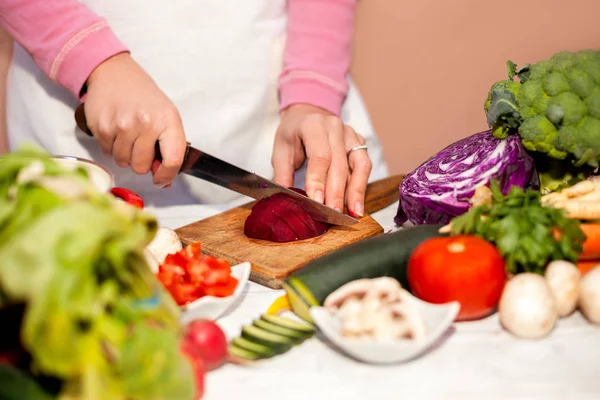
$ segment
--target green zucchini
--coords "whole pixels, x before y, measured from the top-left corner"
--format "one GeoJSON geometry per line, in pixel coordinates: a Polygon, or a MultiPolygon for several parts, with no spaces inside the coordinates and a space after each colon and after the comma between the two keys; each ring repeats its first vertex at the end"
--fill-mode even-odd
{"type": "Polygon", "coordinates": [[[261,316],[262,321],[263,320],[279,326],[303,332],[311,335],[315,333],[314,327],[305,323],[296,321],[276,315],[265,314],[261,316]]]}
{"type": "Polygon", "coordinates": [[[283,284],[291,306],[296,315],[308,322],[312,323],[309,311],[310,307],[322,305],[328,295],[346,283],[360,279],[387,276],[397,279],[405,289],[410,290],[407,279],[407,266],[410,255],[419,244],[428,239],[434,237],[447,236],[438,232],[442,225],[421,225],[400,230],[395,232],[364,240],[338,250],[334,251],[312,261],[286,279],[283,284]]]}
{"type": "Polygon", "coordinates": [[[241,359],[253,361],[259,360],[262,358],[260,354],[250,351],[244,348],[242,348],[234,344],[230,344],[228,347],[228,353],[233,356],[241,359]]]}
{"type": "Polygon", "coordinates": [[[278,353],[272,348],[268,346],[253,342],[241,337],[239,337],[232,340],[231,344],[237,346],[238,348],[247,350],[257,354],[261,358],[270,358],[278,353]]]}
{"type": "Polygon", "coordinates": [[[253,325],[266,331],[289,337],[293,339],[295,343],[299,343],[311,336],[311,335],[303,332],[276,325],[261,319],[258,319],[254,321],[253,325]]]}
{"type": "Polygon", "coordinates": [[[266,331],[255,326],[246,326],[242,328],[242,337],[250,341],[267,346],[273,349],[277,352],[282,353],[288,350],[295,344],[292,338],[266,331]]]}

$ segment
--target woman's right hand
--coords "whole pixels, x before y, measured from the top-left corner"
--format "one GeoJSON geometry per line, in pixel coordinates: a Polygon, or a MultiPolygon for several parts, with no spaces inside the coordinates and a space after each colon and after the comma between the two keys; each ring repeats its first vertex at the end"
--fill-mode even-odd
{"type": "Polygon", "coordinates": [[[158,87],[149,75],[125,52],[114,56],[105,61],[94,70],[87,81],[87,94],[84,106],[87,125],[96,138],[105,154],[113,157],[116,163],[122,167],[130,167],[136,174],[145,174],[152,170],[154,184],[163,187],[168,186],[176,176],[184,159],[186,144],[186,139],[179,113],[174,104],[158,87]],[[162,164],[154,171],[153,164],[155,152],[155,145],[158,140],[162,156],[162,164]]]}

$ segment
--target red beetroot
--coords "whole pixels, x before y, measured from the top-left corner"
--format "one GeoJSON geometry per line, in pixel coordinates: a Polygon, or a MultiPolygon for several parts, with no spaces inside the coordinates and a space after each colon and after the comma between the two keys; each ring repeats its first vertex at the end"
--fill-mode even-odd
{"type": "MultiPolygon", "coordinates": [[[[245,221],[244,230],[244,234],[251,238],[273,241],[274,242],[287,242],[312,238],[321,235],[326,232],[329,226],[328,224],[314,220],[301,206],[294,198],[282,193],[278,193],[274,195],[259,201],[253,206],[251,213],[245,221]]],[[[306,195],[305,191],[295,188],[291,188],[297,192],[306,195]]]]}
{"type": "Polygon", "coordinates": [[[193,357],[201,360],[208,371],[218,368],[226,359],[228,354],[228,342],[224,333],[217,324],[209,320],[195,320],[187,325],[185,334],[182,345],[184,351],[193,357]]]}

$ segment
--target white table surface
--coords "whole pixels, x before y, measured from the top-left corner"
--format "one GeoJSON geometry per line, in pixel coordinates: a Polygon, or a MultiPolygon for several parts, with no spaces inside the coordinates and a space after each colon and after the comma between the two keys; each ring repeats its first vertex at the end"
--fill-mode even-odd
{"type": "MultiPolygon", "coordinates": [[[[207,374],[205,400],[252,399],[268,400],[323,399],[496,399],[595,399],[600,400],[600,327],[590,325],[578,312],[567,319],[562,319],[548,338],[536,341],[519,340],[500,329],[497,314],[480,321],[456,323],[439,346],[417,359],[407,363],[388,366],[376,366],[360,363],[343,355],[317,337],[313,338],[285,354],[254,367],[228,365],[207,374]]],[[[239,335],[242,327],[265,312],[274,299],[283,294],[283,290],[275,290],[250,282],[240,302],[218,321],[230,339],[239,335]]],[[[194,205],[173,207],[154,211],[161,225],[173,229],[223,211],[228,206],[216,207],[194,205]]],[[[397,208],[396,204],[372,215],[387,231],[394,228],[393,218],[397,208]]]]}

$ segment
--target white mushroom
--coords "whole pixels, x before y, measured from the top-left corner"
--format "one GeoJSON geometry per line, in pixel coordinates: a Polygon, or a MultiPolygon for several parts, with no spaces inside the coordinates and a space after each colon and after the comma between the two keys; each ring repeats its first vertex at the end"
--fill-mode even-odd
{"type": "Polygon", "coordinates": [[[158,273],[160,264],[157,259],[155,255],[148,248],[144,248],[144,256],[150,270],[154,273],[158,273]]]}
{"type": "Polygon", "coordinates": [[[600,265],[598,265],[584,275],[585,276],[581,279],[580,288],[579,307],[586,318],[591,322],[595,324],[600,324],[600,265]]]}
{"type": "Polygon", "coordinates": [[[175,231],[160,226],[157,231],[155,236],[151,242],[147,245],[147,249],[154,254],[160,265],[163,262],[167,255],[176,253],[182,249],[183,247],[181,242],[175,231]]]}
{"type": "Polygon", "coordinates": [[[376,339],[395,339],[404,338],[414,340],[422,340],[425,336],[425,326],[410,295],[395,279],[387,277],[372,279],[361,279],[347,283],[331,294],[325,299],[324,306],[331,312],[336,313],[341,323],[341,334],[347,337],[370,337],[376,339]]]}
{"type": "Polygon", "coordinates": [[[522,273],[513,277],[506,284],[499,305],[499,315],[501,324],[510,332],[516,336],[531,339],[541,338],[547,335],[553,328],[558,318],[558,314],[554,298],[545,278],[540,275],[532,273],[522,273]]]}
{"type": "Polygon", "coordinates": [[[545,272],[545,279],[554,297],[559,317],[564,317],[570,315],[576,309],[579,296],[579,291],[581,274],[576,265],[570,262],[562,260],[549,262],[545,272]]]}

